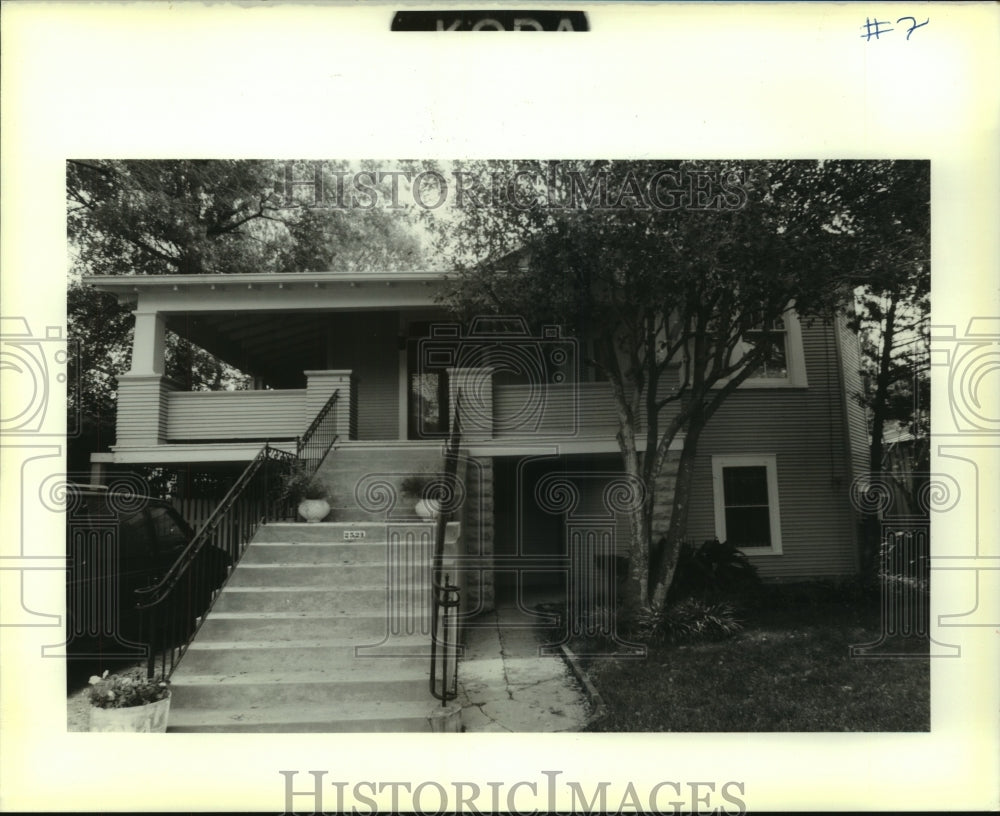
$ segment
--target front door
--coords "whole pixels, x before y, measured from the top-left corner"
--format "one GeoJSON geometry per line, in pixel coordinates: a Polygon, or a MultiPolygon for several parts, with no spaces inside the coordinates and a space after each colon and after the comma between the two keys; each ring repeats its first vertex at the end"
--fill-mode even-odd
{"type": "Polygon", "coordinates": [[[407,340],[407,361],[408,439],[422,439],[439,438],[447,435],[449,414],[448,383],[446,368],[433,366],[420,341],[430,335],[430,322],[415,322],[410,325],[407,340]]]}

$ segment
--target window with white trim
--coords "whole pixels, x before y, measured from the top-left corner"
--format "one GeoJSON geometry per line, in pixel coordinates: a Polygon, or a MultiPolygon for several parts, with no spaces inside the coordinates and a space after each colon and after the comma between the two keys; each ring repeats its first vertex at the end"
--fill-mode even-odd
{"type": "Polygon", "coordinates": [[[742,338],[741,349],[742,356],[749,354],[763,344],[771,345],[770,351],[765,361],[760,364],[750,378],[787,379],[789,375],[787,326],[781,317],[771,322],[770,332],[766,335],[760,330],[746,333],[742,338]]]}
{"type": "Polygon", "coordinates": [[[776,456],[772,454],[734,456],[712,456],[716,536],[721,541],[726,541],[750,555],[782,554],[776,463],[776,456]]]}
{"type": "MultiPolygon", "coordinates": [[[[762,342],[769,342],[772,346],[768,361],[760,364],[755,372],[741,384],[740,388],[808,387],[800,322],[793,309],[788,309],[784,315],[773,322],[766,338],[762,331],[748,332],[735,347],[733,359],[740,359],[762,342]]],[[[719,382],[720,386],[726,383],[724,379],[719,382]]]]}

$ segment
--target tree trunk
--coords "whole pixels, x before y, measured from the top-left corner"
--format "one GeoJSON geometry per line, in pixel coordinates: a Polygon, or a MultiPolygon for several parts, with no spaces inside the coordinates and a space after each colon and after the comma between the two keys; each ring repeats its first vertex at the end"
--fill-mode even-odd
{"type": "Polygon", "coordinates": [[[639,610],[649,605],[648,591],[649,575],[649,547],[643,544],[651,539],[651,529],[644,509],[641,507],[630,514],[630,527],[633,543],[630,551],[629,572],[624,588],[621,610],[622,620],[627,621],[634,619],[639,610]]]}
{"type": "Polygon", "coordinates": [[[651,605],[655,608],[661,608],[664,604],[676,570],[680,548],[686,534],[690,504],[689,500],[698,442],[705,420],[701,414],[692,416],[684,442],[678,466],[669,525],[656,574],[652,576],[650,594],[651,605]]]}
{"type": "MultiPolygon", "coordinates": [[[[647,486],[646,500],[640,505],[633,508],[629,514],[631,541],[629,553],[629,568],[628,575],[623,587],[622,612],[623,619],[627,621],[633,619],[638,610],[648,605],[649,557],[649,545],[652,534],[651,527],[651,515],[646,507],[650,504],[650,494],[647,486]]],[[[633,443],[630,450],[623,450],[624,467],[626,474],[642,482],[639,457],[633,443]]]]}
{"type": "MultiPolygon", "coordinates": [[[[872,400],[872,415],[871,438],[869,456],[869,474],[875,478],[882,470],[884,439],[884,426],[887,416],[888,393],[892,377],[891,367],[893,346],[895,341],[895,321],[898,299],[898,295],[894,293],[889,295],[889,305],[886,313],[879,364],[876,379],[876,388],[872,400]]],[[[860,565],[862,576],[873,576],[877,568],[877,556],[881,541],[881,524],[877,513],[865,513],[862,519],[860,565]]]]}
{"type": "Polygon", "coordinates": [[[869,468],[871,474],[877,474],[882,470],[884,430],[887,413],[888,392],[892,377],[891,366],[891,356],[895,339],[895,319],[899,295],[891,294],[883,331],[881,352],[876,380],[876,389],[872,401],[872,423],[869,468]]]}

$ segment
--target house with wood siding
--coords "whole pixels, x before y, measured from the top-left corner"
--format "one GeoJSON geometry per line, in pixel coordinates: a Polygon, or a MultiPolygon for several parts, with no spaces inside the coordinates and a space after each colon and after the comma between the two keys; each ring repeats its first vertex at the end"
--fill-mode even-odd
{"type": "MultiPolygon", "coordinates": [[[[240,472],[265,446],[294,455],[298,439],[330,399],[335,440],[317,470],[331,490],[332,515],[320,526],[351,540],[384,526],[386,547],[398,538],[429,547],[430,531],[408,526],[401,487],[405,477],[441,471],[445,445],[457,421],[462,433],[450,561],[462,588],[462,610],[469,619],[494,605],[498,597],[522,599],[535,590],[564,593],[578,610],[614,604],[614,582],[593,568],[629,550],[627,503],[634,487],[624,478],[616,436],[618,420],[610,386],[582,365],[582,350],[556,326],[530,327],[516,317],[489,317],[460,326],[436,303],[444,275],[415,271],[378,273],[233,274],[90,277],[84,281],[135,309],[135,328],[130,370],[118,379],[117,439],[110,452],[93,454],[93,479],[99,482],[115,469],[145,465],[240,472]],[[166,332],[174,332],[250,376],[251,389],[189,392],[165,375],[166,332]]],[[[860,390],[858,342],[844,321],[801,321],[789,310],[781,323],[774,358],[729,397],[702,433],[690,497],[688,540],[725,539],[741,547],[767,581],[847,576],[858,569],[857,520],[849,489],[866,464],[866,418],[852,395],[860,390]]],[[[659,477],[653,533],[667,530],[680,438],[659,477]]],[[[208,623],[224,624],[230,607],[241,609],[240,578],[257,581],[251,565],[237,567],[220,600],[224,611],[210,613],[208,623]]]]}
{"type": "MultiPolygon", "coordinates": [[[[481,553],[540,555],[565,552],[565,518],[615,518],[615,550],[627,550],[627,522],[604,506],[602,489],[621,470],[615,436],[619,424],[609,387],[584,369],[581,350],[556,327],[531,328],[516,319],[482,319],[461,327],[435,304],[441,273],[406,272],[356,275],[330,273],[116,277],[91,277],[86,282],[134,306],[136,318],[131,370],[119,380],[116,442],[110,452],[93,456],[95,471],[107,466],[238,467],[253,458],[262,442],[290,449],[332,391],[339,390],[338,440],[329,467],[353,451],[427,449],[445,438],[455,394],[464,394],[463,446],[482,474],[489,504],[478,523],[488,527],[481,553]],[[165,332],[169,330],[189,340],[253,377],[253,389],[234,391],[185,391],[164,375],[165,332]],[[538,481],[551,473],[562,473],[578,494],[572,509],[557,511],[536,496],[538,481]]],[[[689,540],[716,538],[738,542],[766,578],[809,578],[848,575],[856,570],[855,518],[849,496],[851,481],[864,470],[866,430],[864,412],[851,395],[860,391],[858,343],[844,322],[801,321],[790,311],[783,325],[783,348],[771,369],[749,379],[724,403],[701,437],[691,497],[689,540]]],[[[670,462],[664,475],[658,526],[665,529],[670,481],[670,462]]]]}

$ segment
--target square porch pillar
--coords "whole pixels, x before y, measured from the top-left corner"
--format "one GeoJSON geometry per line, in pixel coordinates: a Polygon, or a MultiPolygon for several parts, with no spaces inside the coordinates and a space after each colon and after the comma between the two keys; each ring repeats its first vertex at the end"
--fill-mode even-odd
{"type": "Polygon", "coordinates": [[[305,431],[332,394],[336,391],[340,394],[333,410],[335,414],[335,432],[341,440],[352,440],[357,438],[357,398],[356,379],[351,370],[313,370],[304,372],[307,379],[306,412],[302,431],[305,431]]]}
{"type": "Polygon", "coordinates": [[[491,440],[494,435],[493,398],[493,367],[447,368],[449,383],[449,399],[453,414],[457,403],[462,436],[464,440],[481,441],[491,440]]]}
{"type": "Polygon", "coordinates": [[[180,385],[168,377],[151,374],[138,374],[129,372],[118,377],[116,427],[116,447],[159,445],[167,444],[168,394],[181,389],[180,385]]]}
{"type": "Polygon", "coordinates": [[[137,311],[135,313],[135,323],[133,337],[133,346],[129,374],[140,375],[163,375],[165,371],[165,348],[166,322],[163,314],[156,311],[137,311]]]}
{"type": "Polygon", "coordinates": [[[162,313],[154,310],[146,311],[136,309],[130,370],[118,378],[116,425],[116,447],[136,447],[167,444],[167,394],[180,389],[178,384],[165,376],[165,355],[166,321],[162,313]]]}

